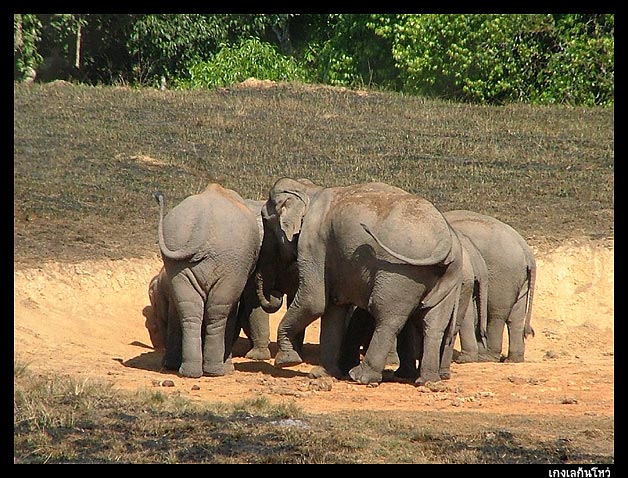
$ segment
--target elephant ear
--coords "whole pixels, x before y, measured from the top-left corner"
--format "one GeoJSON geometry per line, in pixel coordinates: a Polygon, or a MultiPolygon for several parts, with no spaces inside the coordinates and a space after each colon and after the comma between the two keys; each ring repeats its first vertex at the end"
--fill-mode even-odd
{"type": "Polygon", "coordinates": [[[307,196],[299,192],[293,191],[285,191],[285,196],[276,205],[276,209],[279,216],[280,227],[286,236],[287,240],[291,242],[296,234],[300,233],[301,229],[302,221],[306,211],[308,202],[307,196]]]}

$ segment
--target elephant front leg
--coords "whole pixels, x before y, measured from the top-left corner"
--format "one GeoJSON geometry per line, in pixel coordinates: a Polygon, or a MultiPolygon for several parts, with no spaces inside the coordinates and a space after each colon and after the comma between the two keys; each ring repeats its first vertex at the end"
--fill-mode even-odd
{"type": "Polygon", "coordinates": [[[344,375],[339,367],[340,352],[345,331],[345,321],[349,310],[349,306],[330,306],[325,312],[321,318],[320,349],[320,361],[321,365],[313,368],[309,375],[314,378],[329,376],[340,378],[344,375]]]}
{"type": "Polygon", "coordinates": [[[270,341],[270,337],[269,314],[264,311],[261,307],[254,307],[248,318],[242,319],[249,324],[245,329],[245,332],[249,338],[252,344],[252,348],[246,353],[245,358],[253,360],[267,360],[271,358],[269,347],[270,341]]]}
{"type": "Polygon", "coordinates": [[[322,310],[318,311],[310,307],[304,307],[299,305],[298,297],[295,299],[278,325],[277,334],[277,342],[279,349],[275,357],[274,364],[275,367],[286,367],[301,364],[303,361],[296,349],[300,348],[299,338],[302,331],[322,314],[322,310]]]}
{"type": "Polygon", "coordinates": [[[230,353],[226,357],[225,338],[225,333],[228,317],[232,310],[232,305],[214,305],[210,304],[206,306],[205,315],[205,330],[203,350],[202,370],[203,374],[210,376],[221,376],[234,370],[230,358],[230,353]]]}

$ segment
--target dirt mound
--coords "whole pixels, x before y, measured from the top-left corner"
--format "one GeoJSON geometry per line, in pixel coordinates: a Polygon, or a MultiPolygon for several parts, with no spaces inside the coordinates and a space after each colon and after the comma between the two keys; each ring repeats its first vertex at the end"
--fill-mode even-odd
{"type": "MultiPolygon", "coordinates": [[[[389,410],[433,410],[442,409],[505,413],[614,415],[613,248],[601,243],[583,242],[537,252],[538,266],[537,285],[532,323],[537,335],[527,341],[526,362],[521,364],[453,364],[452,379],[429,391],[406,383],[385,382],[376,387],[335,380],[311,380],[306,374],[317,361],[319,320],[306,330],[305,364],[280,370],[274,368],[271,362],[254,362],[235,357],[236,372],[225,377],[184,379],[171,372],[160,372],[161,353],[152,350],[142,310],[148,306],[147,284],[162,265],[157,256],[139,260],[91,261],[76,264],[46,263],[37,268],[14,270],[14,356],[41,372],[68,374],[88,379],[111,380],[118,388],[131,390],[162,385],[164,380],[172,380],[175,386],[162,388],[164,392],[181,394],[197,400],[237,401],[262,394],[272,401],[293,400],[308,413],[361,408],[389,410]]],[[[275,340],[276,325],[282,313],[272,316],[271,340],[275,340]]],[[[245,339],[237,343],[236,353],[246,351],[245,339]]],[[[274,341],[270,350],[277,351],[274,341]]]]}

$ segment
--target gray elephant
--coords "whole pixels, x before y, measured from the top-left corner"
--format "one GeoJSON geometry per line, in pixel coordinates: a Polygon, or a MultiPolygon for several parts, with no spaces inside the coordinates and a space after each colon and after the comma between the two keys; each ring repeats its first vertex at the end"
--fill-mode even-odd
{"type": "Polygon", "coordinates": [[[467,236],[481,253],[488,270],[487,331],[486,347],[479,341],[479,361],[499,361],[501,356],[504,326],[507,325],[509,338],[508,355],[505,360],[511,362],[524,362],[525,338],[535,333],[530,324],[536,274],[536,261],[532,250],[520,234],[512,227],[493,217],[466,210],[456,210],[443,213],[445,217],[455,230],[467,236]]]}
{"type": "MultiPolygon", "coordinates": [[[[164,350],[162,365],[165,369],[178,370],[181,364],[182,348],[182,336],[181,327],[166,270],[163,266],[159,273],[153,277],[149,284],[148,293],[151,306],[150,310],[146,315],[146,324],[153,347],[157,350],[164,350]]],[[[227,329],[232,324],[234,329],[225,334],[232,336],[234,343],[239,335],[241,329],[249,339],[250,347],[244,358],[255,360],[266,360],[271,358],[269,347],[269,315],[260,307],[254,287],[253,281],[249,279],[235,311],[235,317],[228,318],[227,329]]]]}
{"type": "MultiPolygon", "coordinates": [[[[461,283],[458,296],[457,313],[453,333],[446,333],[442,345],[442,352],[439,374],[442,379],[450,379],[450,366],[453,355],[453,343],[456,335],[460,334],[461,350],[458,361],[478,362],[479,344],[486,344],[488,281],[488,270],[480,252],[466,235],[456,231],[462,247],[462,260],[461,283]]],[[[367,348],[374,330],[375,322],[368,312],[357,308],[350,318],[342,347],[340,362],[343,372],[359,362],[359,347],[367,348]]],[[[409,320],[398,335],[395,345],[399,366],[395,373],[398,378],[416,378],[416,359],[421,357],[422,329],[409,320]]]]}
{"type": "Polygon", "coordinates": [[[154,194],[160,206],[158,230],[158,241],[166,273],[181,326],[181,363],[178,374],[186,377],[219,376],[232,371],[233,365],[230,360],[230,346],[234,339],[235,327],[233,321],[228,319],[235,316],[236,307],[254,270],[261,244],[260,228],[256,216],[236,192],[216,184],[210,184],[203,192],[189,196],[173,208],[164,216],[164,199],[161,193],[154,194]]]}
{"type": "Polygon", "coordinates": [[[275,183],[262,210],[265,230],[264,243],[273,232],[277,249],[262,247],[256,270],[259,291],[268,291],[268,297],[259,297],[262,307],[271,302],[276,278],[269,271],[281,274],[281,267],[268,267],[269,262],[288,264],[296,260],[299,274],[298,289],[277,329],[278,352],[275,358],[275,366],[282,367],[301,363],[302,359],[295,349],[296,335],[321,316],[320,367],[311,372],[315,375],[343,376],[338,364],[346,317],[351,307],[356,306],[369,312],[375,319],[375,331],[363,361],[348,372],[351,379],[364,384],[381,381],[386,359],[395,337],[411,316],[417,316],[424,330],[422,359],[418,383],[439,380],[440,350],[444,334],[456,317],[457,297],[461,279],[462,255],[460,241],[438,209],[427,200],[387,184],[374,183],[328,188],[289,178],[282,178],[275,183]]]}

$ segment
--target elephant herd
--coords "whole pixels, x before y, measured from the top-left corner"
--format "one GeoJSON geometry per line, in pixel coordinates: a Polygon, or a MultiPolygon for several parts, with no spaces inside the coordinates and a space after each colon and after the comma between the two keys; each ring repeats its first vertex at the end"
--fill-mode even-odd
{"type": "Polygon", "coordinates": [[[266,201],[245,200],[234,191],[212,183],[201,193],[187,197],[164,215],[165,201],[161,193],[154,194],[159,204],[158,241],[164,266],[148,285],[151,308],[146,324],[155,349],[165,349],[162,365],[186,377],[217,376],[232,372],[231,349],[242,329],[252,345],[245,357],[254,360],[271,360],[269,314],[280,310],[285,296],[287,309],[277,328],[276,368],[300,364],[305,328],[320,317],[319,364],[309,374],[314,377],[331,376],[366,384],[380,382],[390,353],[396,351],[399,365],[394,375],[421,384],[450,378],[456,336],[461,342],[457,362],[500,361],[523,362],[526,336],[534,333],[530,321],[536,271],[535,257],[524,239],[510,226],[490,216],[463,210],[442,213],[428,200],[388,184],[371,183],[325,188],[305,179],[281,178],[274,183],[266,201]],[[508,326],[508,355],[502,358],[503,327],[508,326]]]}

